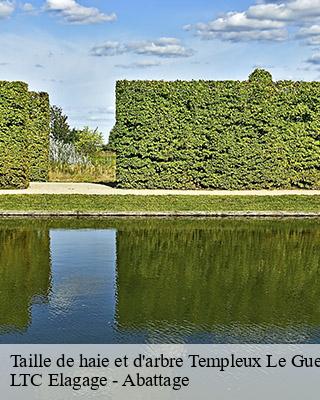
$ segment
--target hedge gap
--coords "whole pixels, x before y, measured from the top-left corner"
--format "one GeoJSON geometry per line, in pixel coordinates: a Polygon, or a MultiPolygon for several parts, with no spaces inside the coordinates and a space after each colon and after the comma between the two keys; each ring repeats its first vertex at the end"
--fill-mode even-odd
{"type": "Polygon", "coordinates": [[[273,81],[270,72],[258,69],[253,72],[247,81],[118,81],[116,87],[116,124],[110,136],[110,147],[117,152],[117,179],[119,187],[132,188],[179,188],[189,189],[202,188],[223,189],[320,188],[320,82],[311,82],[273,81]]]}

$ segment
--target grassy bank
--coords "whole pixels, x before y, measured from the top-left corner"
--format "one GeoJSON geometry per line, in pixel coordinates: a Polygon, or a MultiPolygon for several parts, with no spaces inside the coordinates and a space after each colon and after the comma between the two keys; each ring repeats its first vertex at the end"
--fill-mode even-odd
{"type": "Polygon", "coordinates": [[[176,211],[206,211],[210,212],[219,211],[284,211],[307,212],[320,212],[320,196],[287,195],[281,196],[192,196],[185,195],[155,196],[115,195],[2,195],[0,197],[0,210],[5,211],[13,210],[16,211],[176,211]]]}

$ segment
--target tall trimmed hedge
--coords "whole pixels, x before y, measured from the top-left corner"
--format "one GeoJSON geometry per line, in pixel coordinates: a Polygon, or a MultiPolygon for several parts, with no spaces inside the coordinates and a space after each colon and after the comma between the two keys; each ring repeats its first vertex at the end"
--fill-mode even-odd
{"type": "Polygon", "coordinates": [[[29,148],[30,164],[30,181],[48,181],[49,161],[49,145],[50,123],[50,112],[49,97],[47,93],[42,92],[38,93],[34,92],[30,92],[29,136],[30,142],[29,148]]]}
{"type": "Polygon", "coordinates": [[[267,71],[256,70],[250,76],[248,81],[177,81],[173,82],[157,81],[118,81],[116,88],[116,124],[110,136],[110,145],[117,153],[117,179],[119,186],[129,188],[189,188],[244,189],[275,188],[320,188],[320,82],[299,82],[285,81],[273,82],[271,75],[267,71]]]}
{"type": "Polygon", "coordinates": [[[15,187],[20,188],[24,188],[28,186],[29,180],[29,167],[26,161],[28,149],[28,139],[26,134],[26,130],[29,118],[28,111],[29,98],[28,87],[24,82],[8,82],[0,81],[0,187],[5,188],[15,187]]]}
{"type": "Polygon", "coordinates": [[[28,85],[22,82],[12,82],[0,81],[0,188],[26,188],[31,180],[47,180],[48,170],[49,134],[49,119],[50,115],[48,95],[44,93],[40,93],[28,92],[28,85]]]}

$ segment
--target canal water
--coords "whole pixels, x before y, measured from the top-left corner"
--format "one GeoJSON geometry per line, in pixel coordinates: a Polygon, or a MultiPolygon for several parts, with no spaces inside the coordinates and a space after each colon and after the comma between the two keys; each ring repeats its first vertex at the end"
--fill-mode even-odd
{"type": "Polygon", "coordinates": [[[20,219],[0,219],[0,343],[320,343],[320,221],[316,219],[120,219],[54,219],[50,220],[20,219]]]}

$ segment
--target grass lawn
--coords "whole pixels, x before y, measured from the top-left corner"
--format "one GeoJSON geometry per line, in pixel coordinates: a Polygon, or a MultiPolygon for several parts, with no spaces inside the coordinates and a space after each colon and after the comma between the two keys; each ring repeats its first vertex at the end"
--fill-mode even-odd
{"type": "Polygon", "coordinates": [[[320,196],[287,195],[281,196],[208,196],[204,195],[196,196],[181,195],[159,196],[110,195],[51,195],[0,195],[0,210],[5,211],[9,210],[20,211],[212,211],[285,211],[308,212],[320,212],[320,196]]]}

